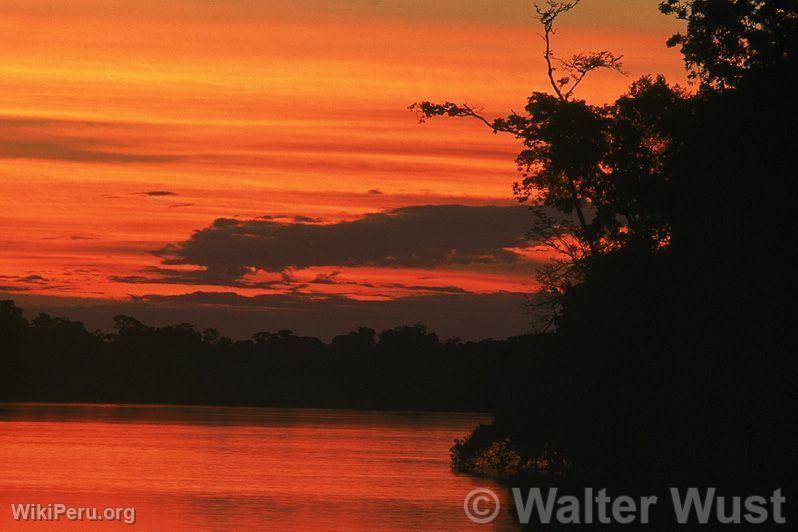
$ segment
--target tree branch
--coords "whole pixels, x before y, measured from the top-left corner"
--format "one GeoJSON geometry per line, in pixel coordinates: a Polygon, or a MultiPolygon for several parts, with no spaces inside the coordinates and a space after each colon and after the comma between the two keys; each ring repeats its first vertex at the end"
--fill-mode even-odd
{"type": "Polygon", "coordinates": [[[562,92],[561,87],[567,84],[567,78],[555,80],[554,73],[556,69],[553,64],[552,60],[553,52],[551,48],[551,36],[553,32],[554,23],[558,16],[563,13],[568,12],[579,4],[580,0],[574,0],[570,2],[559,2],[555,0],[547,0],[547,6],[544,10],[537,4],[534,5],[538,19],[543,26],[544,32],[543,38],[546,45],[544,56],[547,66],[547,74],[551,85],[557,96],[562,100],[566,99],[562,92]]]}
{"type": "Polygon", "coordinates": [[[576,54],[566,61],[557,59],[569,75],[557,79],[555,75],[557,69],[554,65],[552,59],[556,59],[552,49],[552,41],[551,37],[554,33],[554,25],[556,20],[561,14],[566,13],[578,5],[580,0],[565,2],[554,0],[547,0],[545,9],[535,4],[537,17],[544,30],[542,37],[546,45],[544,56],[547,67],[547,74],[550,84],[558,98],[563,101],[568,101],[576,89],[590,72],[604,68],[611,69],[623,73],[621,60],[623,56],[617,56],[608,51],[576,54]],[[570,84],[570,88],[565,92],[564,88],[570,84]]]}
{"type": "Polygon", "coordinates": [[[522,132],[522,125],[513,123],[513,120],[519,121],[522,118],[512,114],[509,119],[499,118],[490,120],[482,115],[479,111],[467,104],[460,105],[451,102],[447,102],[443,104],[437,104],[427,101],[413,103],[407,109],[416,112],[419,122],[423,123],[429,118],[436,116],[465,117],[470,117],[478,120],[488,127],[495,133],[501,132],[510,133],[516,136],[521,136],[522,132]]]}

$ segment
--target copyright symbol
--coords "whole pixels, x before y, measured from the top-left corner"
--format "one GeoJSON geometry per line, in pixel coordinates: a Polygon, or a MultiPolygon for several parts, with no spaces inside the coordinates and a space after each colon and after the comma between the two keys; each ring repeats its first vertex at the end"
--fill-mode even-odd
{"type": "Polygon", "coordinates": [[[479,524],[485,524],[493,522],[497,517],[501,509],[501,505],[498,497],[492,490],[485,488],[476,488],[467,494],[464,500],[463,506],[465,514],[472,522],[479,524]]]}

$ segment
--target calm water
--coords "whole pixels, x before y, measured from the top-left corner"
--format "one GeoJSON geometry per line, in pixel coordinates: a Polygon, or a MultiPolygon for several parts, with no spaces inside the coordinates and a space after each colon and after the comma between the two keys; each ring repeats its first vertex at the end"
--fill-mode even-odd
{"type": "Polygon", "coordinates": [[[427,530],[511,528],[507,510],[494,525],[474,525],[463,513],[463,497],[475,487],[489,487],[502,497],[502,508],[508,509],[505,491],[487,481],[450,473],[447,454],[454,438],[465,434],[485,416],[454,414],[369,413],[348,411],[193,407],[152,407],[109,405],[0,405],[0,530],[28,529],[57,530],[69,528],[66,522],[21,525],[12,521],[10,503],[60,503],[79,506],[135,506],[135,526],[92,522],[72,525],[72,529],[193,530],[423,529],[427,530]]]}

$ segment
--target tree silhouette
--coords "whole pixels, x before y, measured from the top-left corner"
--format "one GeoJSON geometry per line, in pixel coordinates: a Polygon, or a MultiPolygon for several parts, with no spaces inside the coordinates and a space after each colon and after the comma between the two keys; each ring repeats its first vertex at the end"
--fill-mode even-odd
{"type": "MultiPolygon", "coordinates": [[[[485,464],[499,464],[494,474],[506,474],[508,462],[519,476],[512,485],[615,486],[627,493],[670,485],[714,485],[734,490],[795,485],[784,464],[794,463],[798,388],[792,329],[795,314],[788,287],[793,285],[794,195],[792,184],[798,146],[796,107],[787,88],[795,86],[796,3],[791,1],[663,1],[662,10],[688,20],[687,32],[670,41],[682,46],[686,63],[702,86],[694,95],[659,76],[643,76],[612,104],[597,107],[571,98],[580,73],[558,78],[548,45],[544,56],[553,94],[533,93],[523,113],[491,121],[469,106],[423,102],[413,105],[422,120],[432,116],[476,117],[496,132],[511,132],[525,144],[517,159],[523,178],[514,186],[520,199],[553,208],[559,215],[540,209],[531,236],[561,252],[561,257],[538,276],[556,297],[546,300],[556,311],[553,356],[536,359],[534,375],[509,380],[493,424],[480,428],[452,448],[455,467],[485,474],[485,464]]],[[[537,12],[545,29],[576,3],[549,2],[537,12]]]]}
{"type": "Polygon", "coordinates": [[[794,66],[796,61],[795,44],[798,40],[798,0],[749,0],[727,1],[701,0],[662,0],[659,7],[663,13],[673,15],[687,22],[687,32],[674,34],[668,42],[668,46],[680,46],[692,79],[712,88],[734,88],[749,73],[773,68],[788,63],[794,66]]]}
{"type": "MultiPolygon", "coordinates": [[[[589,222],[584,206],[591,203],[590,191],[601,172],[599,164],[604,147],[601,115],[583,101],[571,101],[574,92],[590,73],[604,68],[622,72],[622,57],[607,51],[580,53],[566,59],[559,59],[554,54],[552,41],[556,19],[579,5],[579,0],[567,2],[548,0],[543,7],[535,3],[536,17],[543,30],[542,38],[545,43],[544,57],[547,73],[554,95],[534,91],[525,104],[526,115],[512,114],[505,118],[487,119],[476,109],[466,104],[419,102],[411,105],[410,109],[417,112],[421,121],[434,116],[471,117],[480,120],[495,132],[511,133],[523,142],[525,148],[518,156],[516,161],[523,177],[514,187],[517,198],[523,202],[532,202],[537,207],[554,207],[567,214],[576,213],[579,225],[578,231],[562,221],[587,249],[594,254],[599,251],[599,235],[589,222]]],[[[545,242],[552,242],[550,235],[532,235],[545,242]]]]}

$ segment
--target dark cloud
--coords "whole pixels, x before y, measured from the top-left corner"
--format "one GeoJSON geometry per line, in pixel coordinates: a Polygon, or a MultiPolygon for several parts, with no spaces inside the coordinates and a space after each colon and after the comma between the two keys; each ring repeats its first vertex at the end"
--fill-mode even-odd
{"type": "Polygon", "coordinates": [[[152,153],[130,152],[126,143],[113,140],[114,135],[109,135],[108,131],[116,132],[139,126],[116,122],[102,122],[14,117],[0,117],[0,159],[12,159],[16,158],[84,162],[124,163],[175,162],[183,160],[183,157],[152,153]]]}
{"type": "Polygon", "coordinates": [[[178,195],[174,192],[169,191],[165,190],[155,190],[151,191],[147,191],[142,193],[143,195],[153,197],[175,196],[178,195]]]}
{"type": "Polygon", "coordinates": [[[113,316],[121,314],[133,316],[150,325],[162,325],[190,322],[200,330],[210,326],[234,338],[247,338],[256,332],[290,329],[299,334],[316,336],[325,340],[365,325],[381,331],[396,326],[422,322],[443,337],[459,337],[469,341],[491,337],[500,338],[522,334],[528,330],[530,318],[526,310],[529,306],[529,296],[515,293],[473,294],[432,294],[400,298],[387,301],[359,301],[340,296],[321,297],[301,294],[275,294],[247,297],[232,293],[195,292],[176,296],[143,296],[126,301],[34,295],[17,292],[0,295],[0,299],[13,298],[30,319],[40,312],[82,321],[91,329],[111,330],[113,316]]]}
{"type": "Polygon", "coordinates": [[[181,160],[181,158],[172,156],[134,153],[97,149],[91,149],[92,146],[100,143],[91,139],[67,139],[15,140],[4,137],[0,143],[0,158],[8,159],[17,158],[55,160],[78,162],[132,163],[143,162],[172,162],[181,160]]]}
{"type": "Polygon", "coordinates": [[[42,240],[61,240],[66,239],[75,241],[82,240],[99,240],[99,236],[89,235],[85,235],[75,234],[73,235],[63,235],[48,237],[43,237],[42,240]]]}
{"type": "Polygon", "coordinates": [[[17,279],[21,282],[38,284],[50,282],[48,279],[40,275],[27,275],[27,276],[17,279]]]}
{"type": "Polygon", "coordinates": [[[381,195],[384,193],[380,191],[381,190],[374,188],[376,189],[371,189],[367,191],[368,194],[375,195],[381,195]]]}
{"type": "Polygon", "coordinates": [[[300,216],[295,216],[293,217],[293,221],[297,223],[320,223],[324,221],[324,219],[322,218],[317,218],[299,215],[300,216]]]}
{"type": "Polygon", "coordinates": [[[23,283],[24,286],[14,285],[0,285],[0,291],[13,292],[22,292],[29,291],[31,288],[24,285],[35,285],[37,288],[44,287],[50,283],[49,279],[41,275],[35,274],[31,274],[23,276],[15,275],[0,275],[0,280],[5,281],[9,281],[15,283],[23,283]]]}
{"type": "Polygon", "coordinates": [[[205,270],[190,271],[166,268],[148,267],[141,270],[147,275],[109,276],[109,280],[120,283],[133,284],[169,284],[192,285],[217,285],[241,288],[268,289],[279,288],[290,288],[294,280],[287,273],[283,275],[280,280],[266,281],[245,281],[233,278],[226,271],[217,276],[212,272],[205,270]]]}
{"type": "Polygon", "coordinates": [[[180,204],[175,204],[169,205],[169,208],[178,208],[189,207],[194,205],[194,203],[178,203],[180,204]]]}
{"type": "Polygon", "coordinates": [[[470,293],[466,290],[455,286],[410,285],[402,283],[370,283],[339,279],[340,272],[332,272],[330,273],[320,273],[312,280],[307,283],[309,285],[336,285],[353,286],[377,289],[395,289],[411,291],[421,293],[470,293]]]}
{"type": "Polygon", "coordinates": [[[302,291],[314,285],[332,285],[365,288],[390,291],[401,290],[415,292],[419,294],[432,293],[465,294],[469,292],[459,287],[453,286],[441,286],[415,285],[399,283],[374,283],[351,280],[339,279],[340,272],[322,273],[317,274],[313,279],[304,282],[295,277],[289,269],[280,273],[280,279],[263,281],[231,280],[227,277],[215,278],[205,270],[189,271],[165,268],[150,267],[142,270],[152,275],[109,276],[109,280],[120,283],[131,284],[169,284],[192,285],[213,285],[237,288],[269,290],[274,291],[272,295],[276,295],[278,291],[283,292],[287,291],[292,295],[303,295],[307,297],[325,297],[315,292],[302,291]]]}
{"type": "Polygon", "coordinates": [[[234,281],[255,270],[278,272],[291,268],[301,269],[316,266],[366,266],[430,268],[441,265],[468,264],[513,263],[520,257],[508,248],[525,246],[524,234],[530,222],[528,210],[518,206],[427,205],[407,207],[366,215],[356,220],[323,225],[300,222],[284,222],[263,218],[248,220],[219,218],[209,227],[196,231],[187,241],[167,246],[155,252],[165,265],[193,265],[203,268],[202,277],[219,281],[234,281]]]}
{"type": "MultiPolygon", "coordinates": [[[[360,326],[368,326],[380,330],[402,325],[423,322],[444,337],[456,336],[465,339],[475,340],[489,337],[502,338],[525,333],[529,327],[529,317],[525,312],[529,302],[526,295],[514,293],[475,294],[467,293],[418,295],[383,301],[360,301],[337,295],[324,296],[303,294],[273,294],[248,297],[233,293],[196,292],[175,296],[148,295],[133,299],[135,303],[150,309],[179,308],[225,316],[239,316],[234,327],[250,334],[259,330],[277,330],[287,328],[297,332],[327,339],[360,326]]],[[[222,330],[226,329],[221,325],[215,325],[222,330]]]]}
{"type": "Polygon", "coordinates": [[[445,293],[450,294],[471,294],[473,293],[456,286],[439,286],[417,285],[411,285],[400,283],[387,283],[375,286],[375,288],[397,289],[408,290],[419,292],[445,293]]]}
{"type": "Polygon", "coordinates": [[[326,284],[330,285],[339,284],[336,278],[340,272],[332,272],[326,274],[324,273],[320,273],[313,279],[312,284],[326,284]]]}

